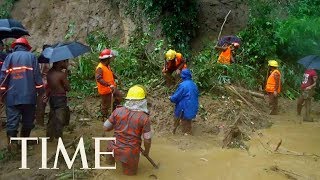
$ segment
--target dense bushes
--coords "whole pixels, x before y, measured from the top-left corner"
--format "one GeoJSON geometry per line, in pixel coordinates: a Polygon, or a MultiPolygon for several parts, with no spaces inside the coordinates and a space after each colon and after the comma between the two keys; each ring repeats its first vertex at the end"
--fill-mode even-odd
{"type": "Polygon", "coordinates": [[[241,54],[238,58],[240,62],[248,64],[254,68],[259,75],[261,70],[266,68],[267,59],[279,59],[282,73],[283,93],[286,97],[292,98],[296,97],[298,93],[303,71],[303,67],[297,64],[297,60],[305,56],[312,54],[320,55],[320,33],[320,17],[319,19],[320,12],[317,10],[320,4],[318,1],[307,0],[285,1],[269,1],[266,4],[264,1],[254,0],[249,0],[250,12],[250,18],[247,26],[239,35],[243,41],[241,54]]]}
{"type": "Polygon", "coordinates": [[[198,27],[197,21],[198,11],[197,0],[177,0],[173,1],[169,0],[129,0],[128,10],[128,14],[135,16],[137,15],[137,10],[139,15],[138,19],[143,20],[145,16],[151,27],[153,23],[154,24],[161,23],[161,28],[166,38],[166,43],[175,49],[179,49],[179,51],[185,53],[190,51],[190,44],[191,40],[195,35],[196,30],[198,27]],[[139,13],[141,10],[142,14],[139,13]]]}
{"type": "Polygon", "coordinates": [[[3,0],[1,5],[0,8],[0,18],[10,18],[11,14],[10,14],[12,7],[13,9],[14,2],[17,0],[3,0]]]}
{"type": "Polygon", "coordinates": [[[209,42],[203,50],[191,54],[190,47],[190,41],[197,26],[195,21],[197,14],[197,9],[194,1],[176,1],[130,0],[129,14],[134,15],[133,10],[140,10],[150,23],[150,27],[156,22],[161,22],[163,31],[166,39],[156,39],[152,34],[152,28],[142,30],[142,27],[137,28],[135,35],[131,38],[128,47],[119,48],[119,43],[110,41],[103,33],[93,33],[88,38],[88,43],[92,48],[93,54],[80,58],[76,73],[73,77],[73,87],[86,92],[94,93],[94,68],[98,62],[97,56],[100,50],[105,47],[115,48],[121,53],[112,66],[121,77],[123,87],[127,87],[135,83],[140,83],[153,87],[159,85],[164,80],[161,76],[161,68],[163,64],[163,53],[170,47],[183,52],[190,61],[189,66],[194,74],[194,78],[202,90],[209,91],[215,86],[219,86],[230,79],[232,83],[240,85],[250,89],[262,89],[265,81],[267,72],[267,59],[278,59],[281,65],[283,88],[283,95],[290,98],[297,97],[303,72],[303,68],[296,63],[299,58],[311,54],[320,54],[320,18],[317,9],[320,3],[309,0],[289,1],[270,1],[250,0],[248,5],[250,6],[249,21],[246,28],[237,34],[243,40],[237,55],[237,63],[231,66],[225,66],[216,63],[218,55],[214,50],[215,42],[209,42]],[[190,11],[191,15],[187,17],[186,11],[190,11]]]}

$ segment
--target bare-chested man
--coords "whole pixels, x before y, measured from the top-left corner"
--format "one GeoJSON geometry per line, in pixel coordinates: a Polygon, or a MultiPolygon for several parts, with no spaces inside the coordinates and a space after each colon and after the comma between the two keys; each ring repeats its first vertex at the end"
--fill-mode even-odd
{"type": "Polygon", "coordinates": [[[70,115],[69,108],[67,105],[67,99],[66,95],[67,91],[70,91],[70,85],[67,76],[66,70],[68,66],[68,60],[63,60],[65,61],[61,61],[53,63],[53,67],[49,71],[47,77],[48,84],[47,93],[46,93],[49,100],[50,108],[49,121],[47,127],[47,137],[50,137],[50,139],[62,137],[63,133],[63,127],[69,124],[70,115]]]}

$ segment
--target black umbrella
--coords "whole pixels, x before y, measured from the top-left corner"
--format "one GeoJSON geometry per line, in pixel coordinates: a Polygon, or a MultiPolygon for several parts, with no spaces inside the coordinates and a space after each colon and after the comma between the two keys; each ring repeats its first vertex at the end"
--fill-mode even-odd
{"type": "Polygon", "coordinates": [[[236,43],[241,44],[241,42],[240,38],[237,38],[239,37],[232,35],[228,35],[230,36],[224,36],[219,40],[218,45],[219,46],[223,46],[225,44],[229,44],[236,43]]]}
{"type": "Polygon", "coordinates": [[[316,69],[320,70],[320,57],[316,55],[311,55],[307,56],[299,60],[298,59],[298,63],[303,65],[305,68],[310,69],[316,69]]]}
{"type": "Polygon", "coordinates": [[[71,59],[79,56],[90,51],[90,47],[89,47],[78,42],[73,42],[69,43],[58,43],[54,45],[51,47],[45,48],[40,57],[43,56],[43,59],[49,59],[49,62],[52,63],[68,59],[71,59]]]}
{"type": "Polygon", "coordinates": [[[20,37],[25,35],[29,35],[28,31],[24,28],[24,27],[19,21],[12,19],[0,19],[0,40],[7,38],[20,38],[20,37]]]}

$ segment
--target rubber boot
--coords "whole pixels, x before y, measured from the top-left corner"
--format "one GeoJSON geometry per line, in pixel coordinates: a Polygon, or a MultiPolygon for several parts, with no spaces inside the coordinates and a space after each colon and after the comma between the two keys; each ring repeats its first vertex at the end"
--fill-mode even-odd
{"type": "Polygon", "coordinates": [[[10,153],[17,153],[19,149],[19,146],[17,141],[12,141],[10,144],[10,138],[13,136],[7,136],[7,148],[10,153]]]}
{"type": "Polygon", "coordinates": [[[31,130],[22,128],[20,133],[20,137],[29,137],[30,136],[31,130]]]}
{"type": "MultiPolygon", "coordinates": [[[[22,128],[20,133],[20,137],[30,137],[31,131],[31,129],[26,129],[22,128]]],[[[35,141],[27,141],[27,145],[29,146],[37,144],[37,142],[35,141]]]]}

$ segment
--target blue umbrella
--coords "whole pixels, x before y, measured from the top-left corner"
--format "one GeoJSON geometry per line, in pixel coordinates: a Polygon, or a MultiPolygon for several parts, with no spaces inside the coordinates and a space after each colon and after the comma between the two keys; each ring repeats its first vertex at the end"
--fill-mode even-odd
{"type": "Polygon", "coordinates": [[[0,40],[7,38],[20,38],[20,37],[25,35],[29,35],[28,31],[25,28],[19,21],[12,19],[0,19],[0,40]]]}
{"type": "Polygon", "coordinates": [[[39,58],[42,56],[43,60],[48,59],[50,63],[58,62],[63,60],[70,59],[77,57],[81,55],[90,51],[90,47],[87,46],[78,42],[72,42],[70,43],[58,43],[54,45],[51,47],[45,48],[39,58]]]}
{"type": "Polygon", "coordinates": [[[230,36],[223,36],[218,42],[218,46],[223,46],[225,44],[229,44],[236,43],[241,44],[241,42],[240,38],[237,38],[239,37],[232,35],[228,35],[230,36]]]}
{"type": "Polygon", "coordinates": [[[298,61],[299,64],[302,64],[305,68],[310,69],[315,69],[320,70],[320,57],[316,55],[311,55],[307,56],[299,60],[298,61]]]}

